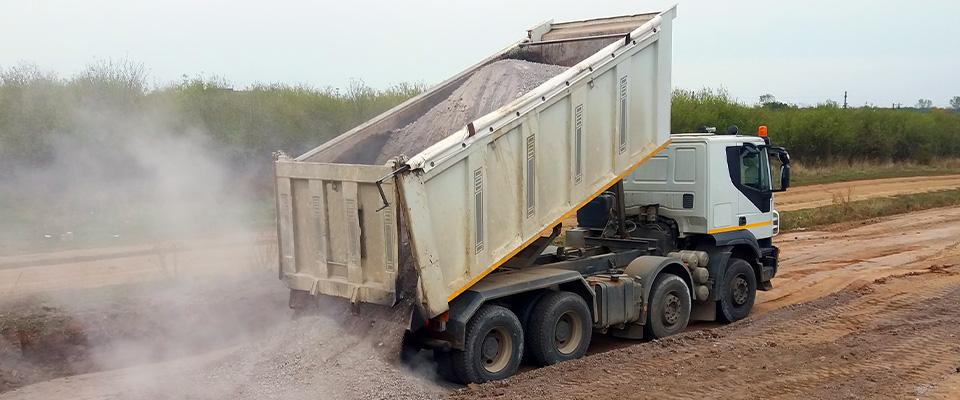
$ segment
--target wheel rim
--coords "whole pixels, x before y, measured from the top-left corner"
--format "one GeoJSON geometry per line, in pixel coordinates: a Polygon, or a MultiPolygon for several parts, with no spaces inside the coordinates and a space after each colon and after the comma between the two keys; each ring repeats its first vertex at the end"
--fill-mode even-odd
{"type": "Polygon", "coordinates": [[[496,327],[487,333],[483,340],[481,350],[481,363],[484,369],[491,373],[497,373],[504,369],[509,363],[513,355],[513,339],[504,327],[496,327]]]}
{"type": "Polygon", "coordinates": [[[746,279],[743,275],[737,275],[731,283],[732,287],[732,300],[736,306],[741,306],[745,304],[748,300],[749,296],[749,285],[746,279]]]}
{"type": "Polygon", "coordinates": [[[662,318],[665,325],[671,326],[676,324],[680,320],[682,307],[680,298],[673,292],[669,292],[664,298],[664,306],[662,318]]]}
{"type": "Polygon", "coordinates": [[[555,346],[558,352],[562,354],[570,354],[576,351],[580,344],[583,336],[582,329],[582,322],[571,310],[561,315],[556,324],[555,331],[555,346]]]}

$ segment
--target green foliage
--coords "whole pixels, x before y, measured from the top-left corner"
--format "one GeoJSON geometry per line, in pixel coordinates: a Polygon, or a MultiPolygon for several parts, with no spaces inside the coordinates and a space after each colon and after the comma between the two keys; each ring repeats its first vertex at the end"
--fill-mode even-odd
{"type": "Polygon", "coordinates": [[[767,106],[776,102],[770,102],[757,107],[737,103],[723,90],[702,89],[698,91],[676,90],[673,99],[672,132],[693,132],[703,125],[716,126],[721,133],[730,125],[738,125],[742,133],[754,133],[758,125],[767,125],[772,139],[777,144],[787,147],[794,159],[809,165],[821,165],[839,162],[884,161],[911,161],[925,163],[937,158],[960,158],[960,115],[939,108],[925,111],[883,109],[870,107],[843,109],[834,102],[825,102],[811,108],[767,106]]]}
{"type": "Polygon", "coordinates": [[[200,132],[210,137],[215,145],[230,160],[247,163],[257,159],[267,165],[272,152],[280,149],[290,154],[298,154],[318,145],[419,93],[425,88],[422,84],[401,84],[381,90],[371,88],[358,81],[352,82],[346,90],[277,84],[256,84],[242,90],[233,90],[225,79],[218,77],[183,77],[182,82],[149,90],[143,66],[128,62],[97,62],[68,80],[42,71],[33,65],[22,65],[0,70],[0,170],[44,166],[54,156],[56,144],[63,139],[109,143],[114,135],[125,135],[142,123],[161,128],[166,133],[200,132]]]}

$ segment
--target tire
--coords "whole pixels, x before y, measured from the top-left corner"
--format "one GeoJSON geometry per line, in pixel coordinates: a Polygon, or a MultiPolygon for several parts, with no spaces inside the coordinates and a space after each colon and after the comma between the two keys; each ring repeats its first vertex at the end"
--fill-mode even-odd
{"type": "Polygon", "coordinates": [[[454,367],[452,359],[452,351],[447,351],[436,349],[433,352],[434,360],[436,364],[436,371],[438,376],[445,380],[456,383],[463,383],[463,379],[458,374],[454,367]]]}
{"type": "Polygon", "coordinates": [[[671,274],[661,274],[656,279],[650,294],[650,304],[644,328],[645,337],[652,339],[659,339],[679,333],[685,330],[689,321],[692,301],[689,288],[682,278],[671,274]]]}
{"type": "Polygon", "coordinates": [[[535,291],[523,296],[516,304],[521,305],[518,307],[513,309],[518,318],[525,333],[525,350],[521,362],[523,364],[533,364],[534,362],[530,354],[529,347],[529,342],[526,334],[529,330],[528,328],[530,320],[535,308],[542,297],[549,293],[548,291],[535,291]]]}
{"type": "Polygon", "coordinates": [[[450,354],[452,367],[461,384],[479,383],[507,378],[516,373],[520,364],[524,348],[524,336],[520,321],[515,314],[505,307],[494,305],[485,305],[467,322],[464,350],[452,350],[450,354]]]}
{"type": "Polygon", "coordinates": [[[527,350],[531,362],[545,366],[582,357],[586,352],[590,344],[592,332],[592,317],[586,302],[579,295],[569,292],[552,292],[542,297],[534,308],[528,324],[524,327],[527,350]]]}
{"type": "Polygon", "coordinates": [[[731,258],[723,275],[723,281],[718,289],[720,298],[717,304],[717,317],[724,322],[733,322],[744,318],[749,315],[755,302],[757,287],[756,276],[753,268],[747,261],[737,258],[731,258]]]}

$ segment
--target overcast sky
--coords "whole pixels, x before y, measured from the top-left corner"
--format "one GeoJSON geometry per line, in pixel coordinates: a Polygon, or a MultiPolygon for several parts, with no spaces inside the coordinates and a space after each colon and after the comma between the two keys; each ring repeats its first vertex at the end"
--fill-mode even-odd
{"type": "MultiPolygon", "coordinates": [[[[546,19],[561,21],[653,11],[668,7],[676,1],[495,0],[491,1],[382,1],[356,0],[329,2],[236,0],[228,1],[46,0],[0,0],[0,68],[27,61],[68,77],[95,60],[127,59],[144,64],[155,85],[179,80],[181,75],[220,75],[239,88],[253,82],[305,83],[314,86],[343,86],[353,77],[377,88],[404,81],[436,83],[523,37],[526,29],[546,19]]],[[[896,101],[912,106],[922,96],[941,106],[960,93],[960,0],[924,1],[730,1],[680,0],[674,40],[674,86],[679,88],[724,87],[743,102],[754,103],[760,94],[771,93],[782,101],[811,105],[827,99],[842,101],[844,89],[850,92],[850,104],[887,106],[896,101]]]]}

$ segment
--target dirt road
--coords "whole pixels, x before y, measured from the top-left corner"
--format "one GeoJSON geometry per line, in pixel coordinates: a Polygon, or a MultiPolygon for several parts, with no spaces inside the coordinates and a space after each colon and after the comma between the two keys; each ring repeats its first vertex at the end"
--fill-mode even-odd
{"type": "Polygon", "coordinates": [[[960,175],[946,175],[944,176],[925,176],[852,181],[826,184],[792,187],[786,192],[776,195],[777,210],[788,211],[825,206],[841,200],[852,201],[914,193],[936,191],[960,188],[960,175]]]}
{"type": "MultiPolygon", "coordinates": [[[[912,213],[842,230],[805,232],[778,236],[784,257],[773,291],[760,293],[755,314],[741,323],[710,329],[696,329],[672,339],[651,343],[626,342],[581,360],[547,368],[531,370],[509,380],[465,389],[451,394],[458,398],[727,398],[960,398],[960,265],[960,206],[912,213]]],[[[414,398],[439,396],[445,390],[422,382],[425,367],[421,365],[412,380],[401,379],[383,365],[369,362],[367,355],[330,338],[343,334],[325,324],[300,323],[251,333],[244,344],[189,353],[195,356],[94,373],[52,379],[0,395],[0,399],[84,398],[159,398],[157,388],[217,388],[212,399],[227,394],[235,398],[308,398],[315,388],[325,388],[312,395],[321,397],[339,382],[360,383],[345,371],[364,370],[361,397],[388,398],[401,394],[414,398]],[[305,332],[338,332],[307,339],[305,332]]],[[[261,303],[275,307],[283,301],[282,293],[266,290],[262,302],[256,298],[245,299],[246,309],[262,309],[261,303]]],[[[30,265],[0,271],[10,273],[54,266],[30,265]]],[[[248,313],[233,317],[241,328],[250,325],[248,313]]],[[[38,276],[33,287],[58,287],[67,283],[47,284],[38,276]]],[[[183,331],[204,325],[190,318],[183,331]]],[[[219,291],[221,303],[235,301],[230,295],[219,291]]],[[[200,252],[191,268],[204,268],[200,252]]],[[[86,261],[75,266],[78,272],[91,266],[86,261]]],[[[219,307],[210,307],[212,313],[220,314],[219,307]]]]}

